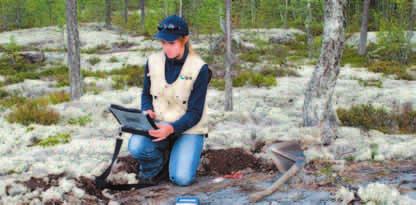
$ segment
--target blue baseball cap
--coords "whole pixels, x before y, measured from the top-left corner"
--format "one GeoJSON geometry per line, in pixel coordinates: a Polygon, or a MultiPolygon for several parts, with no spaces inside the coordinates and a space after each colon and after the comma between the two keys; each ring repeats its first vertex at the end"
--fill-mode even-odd
{"type": "Polygon", "coordinates": [[[167,17],[160,22],[158,26],[158,31],[153,37],[160,40],[170,41],[174,41],[180,37],[183,36],[189,35],[189,33],[188,26],[186,22],[182,17],[176,15],[172,15],[167,17]]]}

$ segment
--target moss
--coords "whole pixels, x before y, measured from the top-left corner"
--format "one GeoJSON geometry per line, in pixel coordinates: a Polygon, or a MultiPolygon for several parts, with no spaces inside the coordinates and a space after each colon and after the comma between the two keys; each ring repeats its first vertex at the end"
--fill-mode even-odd
{"type": "Polygon", "coordinates": [[[53,146],[60,144],[65,144],[70,142],[72,138],[70,134],[68,133],[61,133],[51,136],[49,136],[46,138],[36,142],[33,144],[36,146],[48,147],[53,146]]]}
{"type": "Polygon", "coordinates": [[[7,117],[6,117],[9,122],[14,123],[19,123],[24,125],[28,125],[32,123],[36,123],[46,125],[56,124],[59,120],[60,117],[58,113],[47,106],[47,102],[37,99],[39,100],[29,100],[17,105],[7,117]]]}
{"type": "Polygon", "coordinates": [[[87,59],[88,63],[92,64],[90,65],[96,65],[97,64],[102,60],[98,57],[95,56],[91,57],[87,59]]]}
{"type": "Polygon", "coordinates": [[[75,118],[72,118],[68,120],[68,123],[72,125],[77,125],[84,126],[92,121],[91,116],[92,115],[87,115],[79,117],[75,118]]]}
{"type": "Polygon", "coordinates": [[[332,165],[329,163],[325,163],[319,170],[319,172],[327,176],[332,176],[332,175],[334,171],[332,165]]]}

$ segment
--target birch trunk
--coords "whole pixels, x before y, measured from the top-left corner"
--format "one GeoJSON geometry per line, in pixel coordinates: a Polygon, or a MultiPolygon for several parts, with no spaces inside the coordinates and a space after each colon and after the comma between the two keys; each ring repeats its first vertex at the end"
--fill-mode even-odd
{"type": "Polygon", "coordinates": [[[231,58],[232,54],[231,53],[231,0],[225,0],[226,2],[226,33],[225,31],[226,39],[226,46],[225,65],[225,69],[226,67],[225,74],[225,110],[228,111],[232,111],[233,109],[232,87],[231,64],[232,66],[231,58]]]}
{"type": "Polygon", "coordinates": [[[360,38],[358,52],[359,55],[365,55],[367,52],[367,45],[366,47],[367,41],[368,24],[369,12],[370,0],[364,0],[363,5],[363,9],[361,26],[360,33],[360,38]]]}
{"type": "Polygon", "coordinates": [[[346,1],[344,0],[325,0],[324,19],[324,28],[323,41],[319,61],[315,68],[315,69],[305,91],[305,97],[303,109],[303,122],[304,126],[315,126],[320,128],[320,132],[323,145],[329,145],[336,136],[337,127],[339,121],[333,106],[332,99],[334,90],[336,85],[336,81],[340,71],[340,62],[343,50],[345,37],[344,36],[344,30],[345,18],[343,14],[346,1]]]}
{"type": "Polygon", "coordinates": [[[77,0],[66,0],[66,16],[67,38],[68,61],[70,84],[70,88],[71,100],[77,100],[81,97],[82,93],[81,84],[80,59],[80,45],[78,29],[77,12],[77,0]]]}

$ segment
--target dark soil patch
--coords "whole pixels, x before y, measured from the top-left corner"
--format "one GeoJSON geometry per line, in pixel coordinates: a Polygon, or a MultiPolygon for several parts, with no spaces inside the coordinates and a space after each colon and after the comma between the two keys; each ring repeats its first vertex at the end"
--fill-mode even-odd
{"type": "Polygon", "coordinates": [[[138,165],[139,165],[138,160],[134,159],[131,155],[126,155],[128,156],[120,156],[117,161],[117,167],[114,171],[114,173],[122,172],[123,171],[129,173],[137,173],[137,169],[138,165]]]}
{"type": "Polygon", "coordinates": [[[56,199],[52,199],[48,200],[43,204],[48,205],[61,205],[64,203],[60,200],[56,199]]]}
{"type": "Polygon", "coordinates": [[[59,179],[65,176],[67,174],[63,173],[59,173],[61,174],[50,174],[46,177],[47,181],[44,180],[44,178],[41,178],[31,177],[29,180],[22,182],[26,187],[30,189],[30,191],[34,191],[35,189],[39,188],[44,191],[48,189],[52,186],[59,186],[59,179]]]}
{"type": "Polygon", "coordinates": [[[82,176],[76,179],[76,186],[79,188],[83,189],[87,193],[90,195],[96,196],[97,198],[106,202],[107,202],[110,200],[102,194],[101,190],[96,187],[95,182],[95,181],[86,177],[82,176]]]}
{"type": "Polygon", "coordinates": [[[265,145],[266,145],[265,141],[263,141],[259,140],[261,141],[256,141],[254,145],[251,150],[252,153],[260,153],[265,145]]]}
{"type": "Polygon", "coordinates": [[[229,149],[207,150],[202,153],[201,168],[198,174],[200,176],[208,176],[206,175],[215,176],[229,174],[233,172],[245,169],[250,168],[256,171],[266,172],[271,171],[278,171],[273,164],[264,160],[256,158],[252,153],[248,152],[241,148],[231,148],[229,149]]]}

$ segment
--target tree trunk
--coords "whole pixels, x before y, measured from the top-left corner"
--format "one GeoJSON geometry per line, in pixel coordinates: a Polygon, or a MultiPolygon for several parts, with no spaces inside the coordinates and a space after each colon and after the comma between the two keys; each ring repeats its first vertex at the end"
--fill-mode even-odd
{"type": "Polygon", "coordinates": [[[287,28],[288,26],[288,0],[285,0],[285,5],[284,20],[284,28],[287,28]]]}
{"type": "Polygon", "coordinates": [[[164,0],[164,7],[165,17],[169,16],[168,15],[168,1],[166,0],[164,0]]]}
{"type": "Polygon", "coordinates": [[[179,8],[179,16],[182,17],[183,13],[182,15],[183,10],[182,12],[183,6],[182,2],[183,4],[182,0],[180,0],[179,3],[180,3],[179,8]]]}
{"type": "Polygon", "coordinates": [[[343,50],[345,37],[344,36],[345,17],[343,15],[346,2],[345,0],[325,0],[324,19],[324,28],[323,41],[319,61],[315,68],[315,69],[305,91],[305,97],[303,109],[303,122],[304,126],[316,126],[320,128],[320,132],[323,144],[328,146],[336,136],[336,133],[339,120],[333,106],[332,99],[333,93],[336,85],[336,81],[340,70],[340,62],[343,50]]]}
{"type": "Polygon", "coordinates": [[[145,33],[145,0],[140,0],[140,4],[141,16],[141,21],[142,33],[145,33]]]}
{"type": "Polygon", "coordinates": [[[226,2],[226,33],[225,31],[226,39],[226,45],[225,66],[226,69],[225,74],[225,111],[231,111],[233,110],[233,106],[232,85],[232,81],[231,70],[232,62],[231,55],[232,57],[231,44],[231,0],[225,0],[226,2]]]}
{"type": "Polygon", "coordinates": [[[252,26],[255,25],[256,13],[256,0],[251,0],[250,8],[251,14],[251,22],[252,26]]]}
{"type": "Polygon", "coordinates": [[[54,20],[53,16],[53,12],[52,7],[53,7],[52,3],[53,4],[52,0],[48,0],[47,3],[47,7],[49,18],[49,25],[53,25],[53,18],[54,20]]]}
{"type": "Polygon", "coordinates": [[[67,39],[68,61],[70,84],[70,92],[72,100],[77,100],[81,97],[82,93],[81,77],[80,66],[80,45],[78,29],[77,12],[77,0],[66,0],[66,13],[67,35],[67,39]]]}
{"type": "Polygon", "coordinates": [[[407,45],[404,54],[404,63],[409,63],[409,55],[411,54],[412,50],[412,44],[411,39],[413,38],[413,34],[414,28],[413,30],[414,24],[415,19],[416,21],[416,0],[413,0],[412,3],[412,7],[410,16],[409,20],[408,31],[406,36],[407,40],[407,45]]]}
{"type": "Polygon", "coordinates": [[[313,53],[313,47],[312,49],[313,43],[313,35],[311,30],[312,18],[311,0],[308,0],[307,5],[307,15],[305,23],[305,27],[307,35],[307,40],[308,54],[308,58],[312,58],[313,53]]]}
{"type": "Polygon", "coordinates": [[[359,43],[358,54],[362,56],[366,54],[367,52],[367,45],[366,47],[367,41],[368,23],[369,16],[369,12],[370,0],[364,0],[363,5],[363,9],[361,26],[360,33],[360,39],[359,43]]]}
{"type": "Polygon", "coordinates": [[[124,22],[127,23],[128,19],[128,7],[129,3],[128,0],[124,0],[124,5],[123,14],[124,22]]]}
{"type": "Polygon", "coordinates": [[[112,5],[112,1],[110,0],[105,0],[105,26],[106,28],[111,29],[111,21],[112,5]]]}

